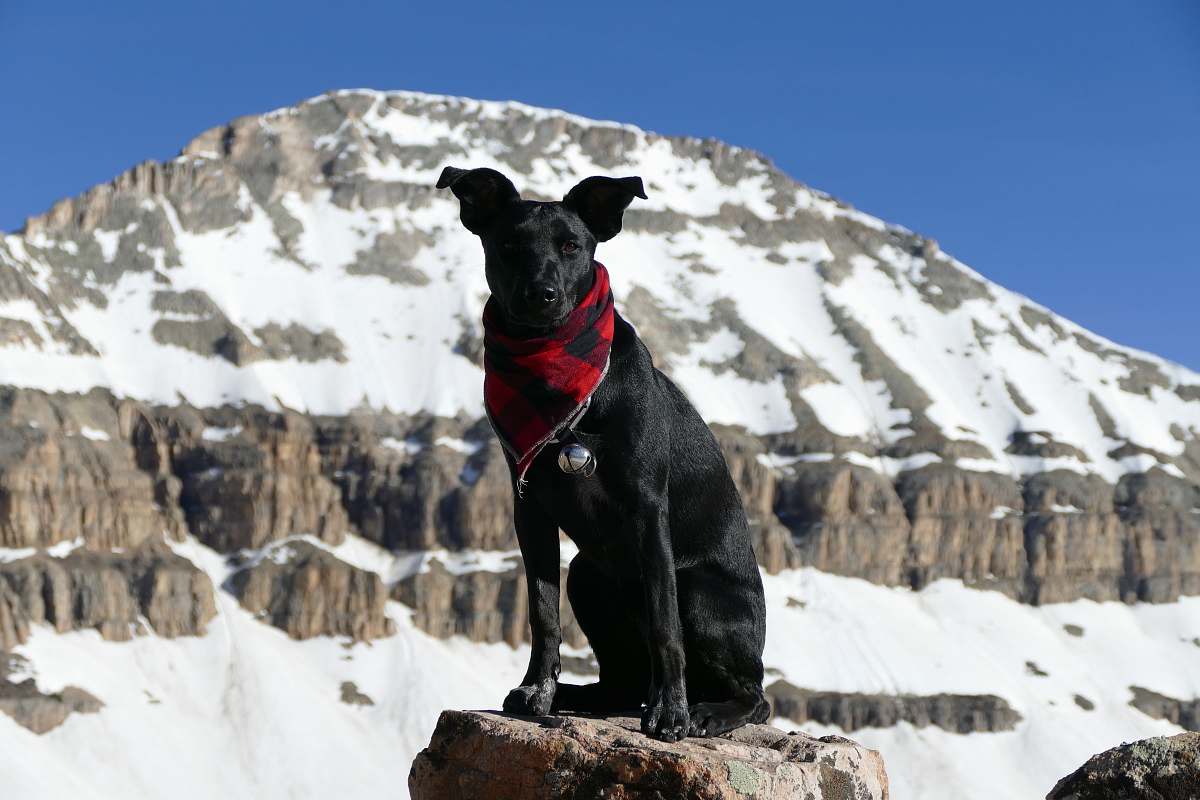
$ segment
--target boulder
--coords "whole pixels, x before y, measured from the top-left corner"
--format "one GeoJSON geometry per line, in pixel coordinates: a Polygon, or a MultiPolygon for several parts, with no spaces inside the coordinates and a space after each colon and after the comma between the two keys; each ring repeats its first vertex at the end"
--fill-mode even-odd
{"type": "Polygon", "coordinates": [[[1124,744],[1093,756],[1077,770],[1059,781],[1047,796],[1047,800],[1194,800],[1200,796],[1200,733],[1191,732],[1167,737],[1157,737],[1124,744]]]}
{"type": "Polygon", "coordinates": [[[30,678],[17,682],[12,682],[0,675],[0,713],[12,718],[16,723],[36,734],[40,735],[60,726],[71,713],[95,713],[103,709],[103,703],[89,693],[76,687],[68,686],[56,693],[43,693],[37,687],[34,679],[30,678]]]}
{"type": "Polygon", "coordinates": [[[412,800],[445,800],[486,797],[495,800],[532,800],[544,798],[574,798],[735,800],[741,798],[818,800],[883,800],[888,797],[888,783],[881,755],[837,735],[815,738],[799,732],[787,733],[768,726],[748,725],[721,737],[667,743],[643,736],[634,717],[597,718],[577,716],[523,717],[484,711],[443,711],[428,747],[415,758],[408,778],[412,800]]]}

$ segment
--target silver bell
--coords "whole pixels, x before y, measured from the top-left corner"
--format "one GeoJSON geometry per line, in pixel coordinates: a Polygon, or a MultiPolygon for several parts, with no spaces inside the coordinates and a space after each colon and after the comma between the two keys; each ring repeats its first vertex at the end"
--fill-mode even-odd
{"type": "Polygon", "coordinates": [[[557,461],[560,468],[566,474],[586,477],[590,477],[596,471],[597,463],[592,452],[582,444],[573,442],[563,446],[558,455],[557,461]]]}

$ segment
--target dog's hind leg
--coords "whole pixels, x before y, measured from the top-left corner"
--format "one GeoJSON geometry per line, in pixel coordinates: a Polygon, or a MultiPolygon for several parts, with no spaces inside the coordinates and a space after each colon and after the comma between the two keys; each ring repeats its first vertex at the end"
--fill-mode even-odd
{"type": "Polygon", "coordinates": [[[699,737],[707,737],[718,736],[747,724],[757,724],[767,722],[771,713],[771,706],[760,686],[748,690],[731,700],[702,702],[696,703],[689,707],[690,726],[689,735],[699,737]]]}
{"type": "Polygon", "coordinates": [[[771,716],[771,706],[762,688],[763,672],[761,656],[765,634],[765,614],[760,593],[753,591],[757,573],[749,577],[702,568],[679,570],[680,606],[687,650],[687,678],[689,701],[689,735],[703,737],[718,736],[746,724],[765,722],[771,716]]]}
{"type": "Polygon", "coordinates": [[[600,571],[586,555],[580,553],[572,560],[567,579],[567,592],[575,617],[591,646],[599,666],[599,682],[585,685],[559,683],[552,709],[591,713],[609,713],[619,711],[636,711],[645,700],[650,682],[650,665],[649,656],[637,618],[641,611],[641,589],[623,590],[618,581],[600,571]]]}

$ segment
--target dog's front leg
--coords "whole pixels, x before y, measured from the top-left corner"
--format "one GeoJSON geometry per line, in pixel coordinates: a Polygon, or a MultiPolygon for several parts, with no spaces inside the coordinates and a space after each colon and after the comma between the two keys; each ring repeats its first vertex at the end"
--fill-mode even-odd
{"type": "Polygon", "coordinates": [[[552,520],[529,498],[514,497],[514,521],[526,573],[532,646],[529,665],[520,686],[512,690],[504,700],[503,710],[513,713],[539,716],[548,714],[555,694],[560,668],[561,633],[559,611],[560,585],[560,563],[558,529],[552,520]]]}
{"type": "Polygon", "coordinates": [[[669,530],[667,500],[665,492],[639,510],[634,525],[638,538],[638,551],[646,604],[648,640],[652,675],[647,706],[642,716],[641,727],[644,734],[657,736],[666,741],[678,741],[687,735],[689,728],[689,715],[685,678],[685,660],[682,631],[679,616],[674,559],[669,530]]]}

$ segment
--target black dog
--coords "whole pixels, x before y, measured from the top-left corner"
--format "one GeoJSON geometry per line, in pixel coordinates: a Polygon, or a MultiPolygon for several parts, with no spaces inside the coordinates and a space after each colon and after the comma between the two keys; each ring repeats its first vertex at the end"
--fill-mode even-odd
{"type": "MultiPolygon", "coordinates": [[[[519,484],[515,459],[506,452],[514,478],[514,521],[527,576],[532,637],[531,661],[523,681],[504,701],[505,711],[540,716],[553,711],[608,712],[641,708],[642,731],[672,742],[688,735],[713,736],[768,717],[771,711],[762,689],[766,605],[742,504],[714,436],[681,391],[653,365],[650,354],[627,322],[617,315],[607,371],[573,434],[597,456],[598,468],[590,478],[566,474],[556,465],[557,445],[543,449],[527,472],[528,484],[519,484]],[[579,546],[566,580],[570,604],[599,664],[599,682],[583,686],[560,684],[559,529],[579,546]]],[[[538,337],[560,324],[593,286],[595,246],[620,232],[623,213],[635,196],[645,198],[641,178],[592,177],[580,183],[560,202],[523,201],[511,182],[496,170],[444,168],[436,187],[450,188],[459,200],[462,224],[482,239],[488,285],[507,336],[538,337]]]]}

